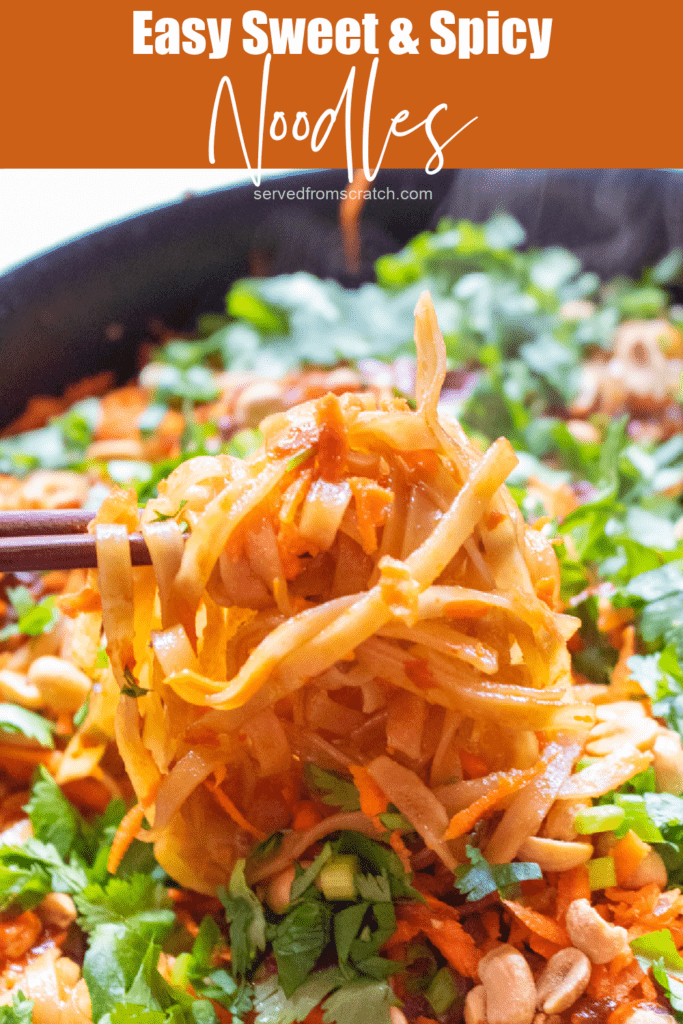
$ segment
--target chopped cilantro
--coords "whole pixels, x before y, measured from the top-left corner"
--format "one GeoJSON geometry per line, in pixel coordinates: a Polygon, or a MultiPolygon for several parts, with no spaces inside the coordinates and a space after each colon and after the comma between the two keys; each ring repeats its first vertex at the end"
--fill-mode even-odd
{"type": "Polygon", "coordinates": [[[27,999],[25,995],[21,992],[15,992],[12,997],[12,1004],[0,1006],[0,1024],[31,1024],[34,1004],[32,1000],[27,999]]]}
{"type": "Polygon", "coordinates": [[[139,686],[130,668],[126,667],[124,669],[124,676],[127,684],[121,688],[121,693],[132,698],[138,698],[147,694],[150,691],[139,686]]]}
{"type": "Polygon", "coordinates": [[[467,845],[466,851],[471,864],[458,866],[455,873],[455,886],[462,895],[466,895],[468,901],[477,901],[498,890],[502,898],[512,898],[519,890],[520,881],[542,878],[541,868],[535,863],[517,862],[497,865],[489,864],[478,848],[467,845]]]}
{"type": "Polygon", "coordinates": [[[41,746],[52,749],[54,746],[53,733],[55,729],[54,723],[27,709],[15,704],[4,704],[0,705],[0,731],[7,733],[18,733],[30,739],[36,740],[41,746]]]}
{"type": "Polygon", "coordinates": [[[250,968],[258,952],[264,952],[266,945],[266,925],[262,905],[247,883],[245,877],[245,860],[239,860],[233,870],[228,889],[219,890],[219,896],[225,908],[226,918],[230,926],[230,943],[232,954],[233,971],[237,977],[243,979],[250,968]]]}
{"type": "Polygon", "coordinates": [[[327,904],[315,899],[302,902],[286,915],[276,927],[272,936],[272,945],[277,964],[279,981],[285,993],[289,997],[307,977],[320,958],[331,937],[332,931],[332,910],[327,904]]]}
{"type": "Polygon", "coordinates": [[[26,586],[21,585],[14,587],[7,587],[7,594],[9,601],[17,615],[17,622],[6,625],[0,632],[0,642],[17,635],[36,636],[49,631],[56,625],[59,615],[55,605],[55,599],[53,595],[48,595],[37,602],[26,586]]]}
{"type": "Polygon", "coordinates": [[[286,470],[289,472],[293,470],[314,456],[317,451],[317,445],[314,445],[300,452],[291,458],[286,465],[286,470]]]}
{"type": "Polygon", "coordinates": [[[180,501],[178,508],[174,513],[166,514],[156,509],[154,521],[152,522],[162,522],[177,518],[182,510],[187,504],[187,500],[184,499],[180,501]]]}
{"type": "Polygon", "coordinates": [[[326,804],[347,812],[360,810],[360,797],[357,789],[352,782],[332,772],[323,769],[310,762],[305,765],[305,777],[309,788],[319,791],[322,801],[326,804]]]}

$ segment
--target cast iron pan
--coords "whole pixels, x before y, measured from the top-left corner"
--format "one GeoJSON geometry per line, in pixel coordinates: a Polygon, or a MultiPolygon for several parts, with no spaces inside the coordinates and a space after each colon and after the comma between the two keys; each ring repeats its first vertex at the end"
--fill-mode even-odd
{"type": "Polygon", "coordinates": [[[224,294],[232,281],[253,271],[255,263],[270,274],[305,270],[353,285],[372,278],[372,262],[382,253],[397,250],[419,231],[434,226],[442,215],[483,220],[497,209],[508,209],[526,226],[531,244],[564,244],[578,252],[588,268],[608,277],[618,272],[634,274],[683,241],[683,175],[660,171],[444,171],[431,177],[418,170],[381,171],[373,186],[393,190],[395,198],[367,202],[363,212],[363,256],[360,274],[350,279],[341,253],[337,198],[319,195],[346,186],[344,170],[296,173],[264,182],[262,188],[312,189],[316,194],[303,200],[256,200],[251,183],[197,196],[127,219],[47,252],[0,277],[0,426],[18,416],[31,394],[60,394],[69,383],[104,369],[114,369],[122,380],[134,373],[136,347],[154,320],[177,330],[191,329],[199,313],[223,310],[224,294]],[[400,191],[431,190],[431,198],[401,200],[400,191]]]}

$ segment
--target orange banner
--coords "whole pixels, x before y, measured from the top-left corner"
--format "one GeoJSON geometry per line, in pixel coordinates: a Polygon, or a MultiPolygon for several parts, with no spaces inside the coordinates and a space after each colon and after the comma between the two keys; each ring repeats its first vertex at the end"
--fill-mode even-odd
{"type": "Polygon", "coordinates": [[[655,5],[625,5],[619,0],[493,0],[357,2],[331,6],[311,0],[255,0],[255,6],[202,0],[123,0],[21,3],[8,0],[2,15],[3,57],[1,68],[3,107],[0,164],[7,167],[245,167],[258,179],[258,167],[362,167],[370,179],[378,167],[475,167],[680,166],[683,154],[677,123],[683,7],[679,0],[661,0],[655,5]]]}

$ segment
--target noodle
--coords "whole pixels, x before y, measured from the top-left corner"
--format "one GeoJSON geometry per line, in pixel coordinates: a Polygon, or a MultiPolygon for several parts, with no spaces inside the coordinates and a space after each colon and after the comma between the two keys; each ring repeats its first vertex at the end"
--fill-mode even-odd
{"type": "MultiPolygon", "coordinates": [[[[619,696],[640,697],[637,687],[616,687],[610,699],[575,681],[570,654],[581,621],[562,610],[556,552],[541,531],[527,526],[505,483],[518,460],[507,438],[498,438],[484,451],[437,408],[447,369],[446,350],[430,297],[423,292],[415,309],[416,408],[389,394],[326,394],[265,417],[262,446],[245,458],[202,455],[179,464],[140,515],[133,491],[113,491],[94,519],[99,571],[79,575],[61,605],[70,618],[67,652],[92,689],[77,728],[52,752],[33,742],[2,743],[3,762],[23,785],[38,764],[64,786],[101,787],[89,800],[122,793],[136,801],[111,834],[109,872],[114,873],[142,845],[174,882],[206,899],[215,918],[218,894],[228,914],[221,955],[238,972],[246,950],[265,967],[267,934],[279,969],[289,950],[279,931],[299,907],[321,919],[298,927],[307,939],[326,928],[341,950],[339,976],[382,985],[395,968],[382,954],[407,962],[408,983],[418,976],[409,959],[429,961],[469,988],[481,957],[504,943],[546,960],[570,943],[567,910],[592,894],[582,873],[618,864],[619,884],[632,885],[653,851],[632,829],[602,851],[577,835],[579,814],[606,813],[592,804],[656,763],[656,743],[671,743],[673,734],[652,720],[645,702],[618,707],[619,696]],[[141,528],[153,567],[133,570],[127,535],[141,528]],[[456,892],[485,909],[471,935],[464,924],[470,903],[450,904],[456,892]],[[357,928],[344,947],[344,929],[352,919],[357,928]],[[366,963],[361,953],[379,935],[366,963]]],[[[45,974],[44,988],[65,1021],[84,1024],[94,1012],[78,968],[61,965],[56,946],[22,967],[22,991],[37,993],[34,1022],[51,1024],[32,971],[45,974]],[[69,985],[58,986],[60,970],[73,973],[69,985]]],[[[8,660],[0,666],[0,690],[28,710],[45,706],[40,687],[8,660]]],[[[183,982],[198,991],[224,969],[215,958],[183,982]]],[[[191,948],[160,963],[178,989],[191,948]]],[[[179,906],[187,895],[174,890],[175,922],[197,936],[200,926],[179,906]]],[[[36,915],[18,920],[31,950],[45,927],[36,915]]],[[[85,918],[100,897],[90,885],[83,903],[85,918]]],[[[610,968],[627,970],[633,958],[622,950],[610,968]]],[[[628,679],[629,634],[618,665],[628,679]]],[[[6,844],[16,840],[12,816],[3,825],[6,844]]],[[[215,985],[206,1000],[227,1009],[215,985]]],[[[630,986],[649,994],[647,974],[630,986]]],[[[602,903],[601,921],[617,916],[602,903]]],[[[410,1022],[433,1019],[415,1011],[410,1022]]]]}

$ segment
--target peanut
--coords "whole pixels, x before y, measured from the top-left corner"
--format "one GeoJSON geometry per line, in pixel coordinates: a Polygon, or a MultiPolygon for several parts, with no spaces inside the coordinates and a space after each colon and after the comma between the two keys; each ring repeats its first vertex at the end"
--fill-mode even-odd
{"type": "Polygon", "coordinates": [[[591,977],[591,965],[587,956],[577,948],[569,947],[558,952],[551,957],[537,983],[537,1006],[547,1014],[555,1014],[569,1008],[585,991],[591,977]]]}
{"type": "Polygon", "coordinates": [[[470,990],[467,994],[464,1007],[464,1024],[487,1024],[486,1009],[486,993],[483,985],[478,985],[470,990]]]}
{"type": "Polygon", "coordinates": [[[28,669],[27,681],[36,686],[41,694],[43,703],[53,708],[58,712],[75,712],[83,703],[92,688],[90,679],[70,662],[54,656],[47,655],[37,658],[28,669]]]}
{"type": "Polygon", "coordinates": [[[51,925],[60,929],[66,929],[75,921],[77,914],[76,908],[73,900],[69,895],[60,893],[49,893],[35,910],[44,924],[51,925]]]}
{"type": "Polygon", "coordinates": [[[584,953],[595,964],[607,963],[620,954],[629,950],[627,934],[625,928],[608,924],[592,906],[587,899],[577,899],[570,904],[566,919],[566,926],[573,945],[584,953]]]}
{"type": "Polygon", "coordinates": [[[525,959],[512,945],[502,945],[485,955],[479,965],[479,974],[484,988],[485,998],[485,1010],[487,1024],[532,1024],[536,1007],[536,988],[531,971],[525,959]]]}
{"type": "Polygon", "coordinates": [[[291,896],[291,887],[295,877],[295,866],[292,864],[287,867],[277,874],[270,880],[266,893],[266,901],[275,914],[283,914],[289,905],[291,896]]]}
{"type": "Polygon", "coordinates": [[[658,790],[676,795],[683,793],[683,747],[680,737],[669,729],[661,729],[654,742],[654,759],[653,766],[658,790]]]}
{"type": "Polygon", "coordinates": [[[542,870],[551,871],[562,871],[569,870],[582,864],[589,860],[593,854],[593,845],[589,842],[569,842],[536,836],[528,838],[517,853],[522,860],[536,862],[542,870]]]}

